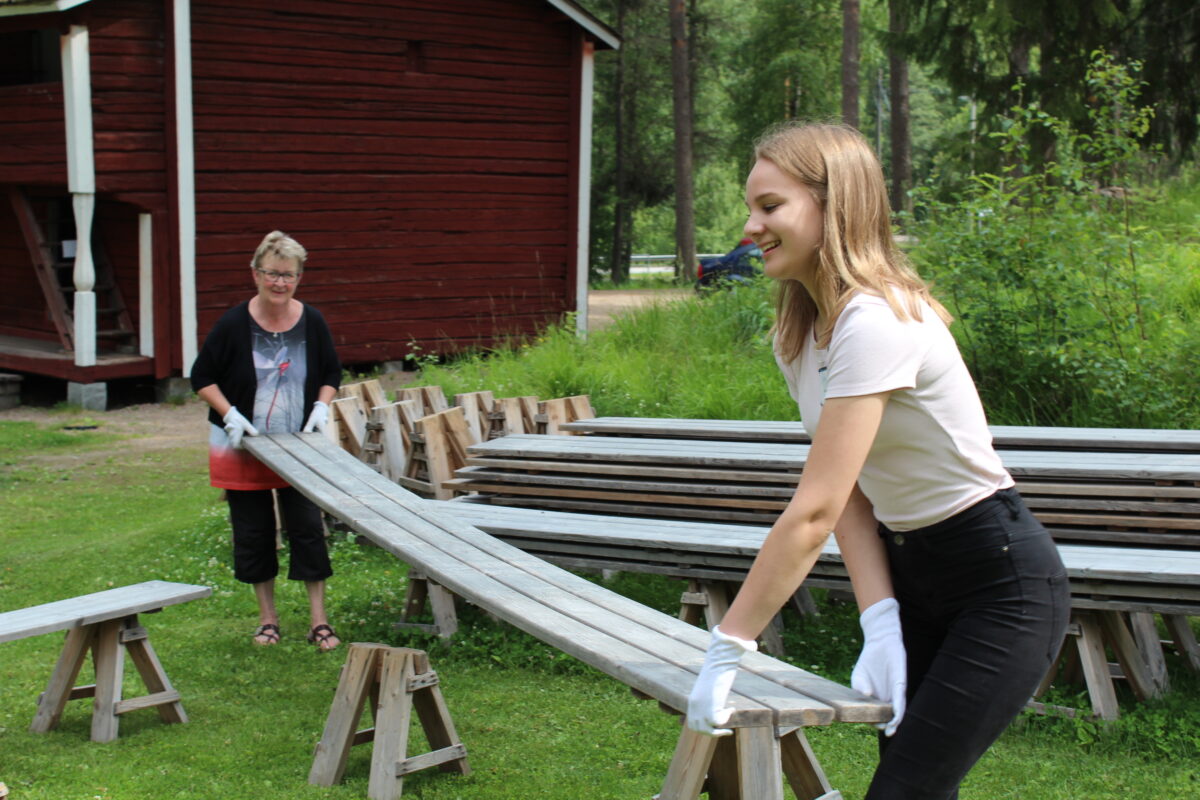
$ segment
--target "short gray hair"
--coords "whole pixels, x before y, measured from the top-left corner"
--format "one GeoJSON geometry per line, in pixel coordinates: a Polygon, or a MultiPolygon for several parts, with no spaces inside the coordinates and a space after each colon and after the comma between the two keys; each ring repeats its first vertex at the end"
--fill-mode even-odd
{"type": "Polygon", "coordinates": [[[251,262],[252,269],[258,269],[265,258],[270,255],[283,259],[292,259],[296,262],[298,271],[302,271],[307,257],[307,251],[299,242],[281,231],[276,230],[267,234],[257,248],[251,262]]]}

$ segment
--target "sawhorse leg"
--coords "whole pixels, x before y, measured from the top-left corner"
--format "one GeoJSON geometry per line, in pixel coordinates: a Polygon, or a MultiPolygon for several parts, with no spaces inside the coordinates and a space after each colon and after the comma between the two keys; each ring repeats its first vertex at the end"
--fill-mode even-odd
{"type": "Polygon", "coordinates": [[[421,572],[410,569],[402,621],[394,624],[397,629],[416,629],[434,633],[443,639],[450,639],[457,632],[458,624],[455,603],[455,596],[446,588],[431,580],[421,572]],[[428,603],[430,607],[435,621],[432,625],[411,622],[423,612],[428,603]]]}
{"type": "Polygon", "coordinates": [[[1171,614],[1164,614],[1163,619],[1178,652],[1193,671],[1200,672],[1200,650],[1195,633],[1191,627],[1187,616],[1171,614]]]}
{"type": "Polygon", "coordinates": [[[841,793],[832,789],[800,728],[792,729],[780,736],[774,727],[736,728],[731,736],[719,738],[708,737],[685,728],[682,732],[658,800],[696,800],[706,789],[710,800],[783,800],[783,782],[785,778],[799,800],[841,800],[841,793]]]}
{"type": "Polygon", "coordinates": [[[186,723],[188,718],[182,707],[180,693],[173,688],[149,640],[147,630],[138,624],[136,615],[74,628],[68,632],[64,647],[45,691],[39,701],[39,708],[30,727],[31,732],[46,732],[57,727],[68,700],[93,697],[92,741],[103,742],[115,740],[119,732],[119,715],[136,710],[155,707],[163,721],[169,723],[186,723]],[[142,697],[122,699],[125,655],[127,651],[150,693],[142,697]],[[92,653],[96,679],[93,685],[77,687],[73,686],[90,649],[92,653]]]}
{"type": "MultiPolygon", "coordinates": [[[[689,579],[688,588],[681,596],[681,607],[679,618],[691,624],[699,624],[702,612],[708,630],[717,626],[729,610],[731,594],[736,593],[736,584],[732,586],[723,581],[716,581],[689,579]]],[[[776,615],[761,635],[764,650],[778,657],[784,657],[784,647],[781,633],[782,620],[780,615],[776,615]]]]}

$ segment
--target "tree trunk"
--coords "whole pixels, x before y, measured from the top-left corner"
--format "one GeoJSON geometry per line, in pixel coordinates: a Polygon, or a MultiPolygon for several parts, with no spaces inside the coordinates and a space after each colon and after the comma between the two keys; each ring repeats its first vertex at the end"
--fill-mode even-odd
{"type": "MultiPolygon", "coordinates": [[[[891,204],[894,212],[911,211],[911,199],[908,194],[912,181],[908,65],[906,56],[893,41],[889,46],[891,117],[891,204]]],[[[904,33],[906,20],[903,0],[889,0],[889,28],[894,37],[904,33]]]]}
{"type": "Polygon", "coordinates": [[[842,119],[845,124],[858,128],[860,120],[859,115],[860,92],[859,81],[860,47],[859,41],[860,23],[860,0],[842,0],[843,16],[842,77],[842,119]]]}
{"type": "MultiPolygon", "coordinates": [[[[625,48],[616,50],[616,61],[614,88],[614,154],[615,158],[614,185],[613,226],[610,257],[610,276],[614,285],[620,285],[628,279],[629,264],[626,243],[628,232],[625,224],[627,213],[626,156],[624,119],[625,103],[625,48]]],[[[617,34],[623,38],[626,0],[617,0],[617,34]]]]}
{"type": "Polygon", "coordinates": [[[676,278],[682,281],[691,272],[696,256],[693,200],[694,196],[692,166],[692,128],[690,70],[685,0],[669,0],[672,55],[673,109],[675,148],[675,198],[676,278]]]}

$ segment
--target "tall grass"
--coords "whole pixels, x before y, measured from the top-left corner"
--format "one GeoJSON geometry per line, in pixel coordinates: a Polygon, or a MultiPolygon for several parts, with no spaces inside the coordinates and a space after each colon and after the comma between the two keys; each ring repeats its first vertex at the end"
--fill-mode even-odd
{"type": "Polygon", "coordinates": [[[767,419],[794,419],[797,412],[771,354],[768,332],[772,318],[770,287],[764,283],[661,303],[616,318],[610,327],[591,333],[585,342],[568,327],[551,328],[539,339],[517,348],[477,354],[445,366],[429,366],[422,371],[421,381],[441,385],[449,393],[492,389],[498,396],[532,394],[543,398],[587,394],[601,414],[626,416],[767,419]]]}

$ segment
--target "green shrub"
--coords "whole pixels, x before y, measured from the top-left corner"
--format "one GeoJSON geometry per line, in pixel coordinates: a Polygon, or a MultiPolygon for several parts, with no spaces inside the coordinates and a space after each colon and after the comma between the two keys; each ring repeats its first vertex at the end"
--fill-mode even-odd
{"type": "Polygon", "coordinates": [[[569,324],[547,330],[539,339],[516,348],[479,353],[442,366],[429,364],[422,372],[421,382],[441,385],[447,394],[490,389],[498,396],[533,395],[543,398],[587,394],[600,414],[620,416],[769,419],[796,419],[797,412],[772,357],[768,335],[773,318],[769,281],[761,281],[747,286],[659,303],[616,318],[612,325],[581,340],[569,324]]]}
{"type": "Polygon", "coordinates": [[[1148,126],[1151,110],[1135,107],[1137,64],[1123,65],[1098,52],[1089,75],[1095,132],[1087,136],[1032,106],[1014,108],[1000,146],[1011,164],[1002,174],[976,175],[966,195],[954,203],[935,200],[932,191],[919,192],[920,218],[914,229],[920,242],[911,255],[959,321],[953,330],[994,422],[1133,427],[1195,427],[1200,421],[1200,404],[1189,387],[1200,358],[1194,322],[1200,306],[1199,253],[1192,242],[1169,240],[1183,228],[1178,217],[1170,225],[1150,225],[1167,201],[1162,193],[1135,190],[1127,184],[1139,162],[1138,141],[1148,126]],[[1049,130],[1057,143],[1055,159],[1038,169],[1029,150],[1030,131],[1039,127],[1049,130]]]}

